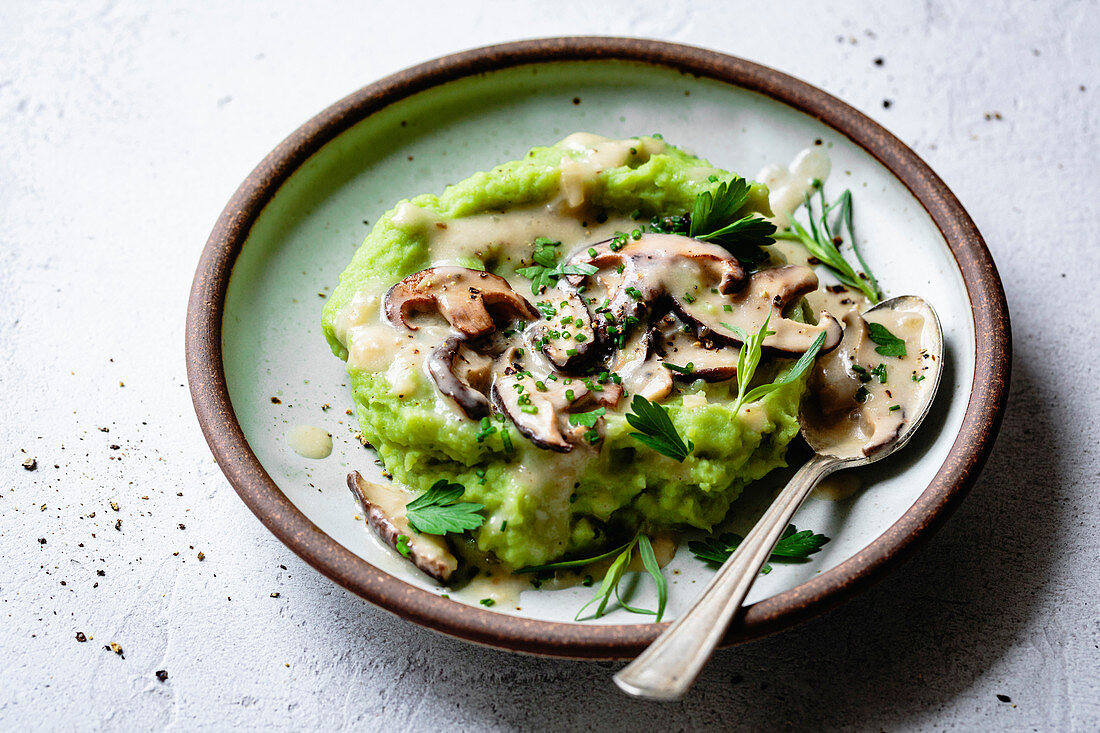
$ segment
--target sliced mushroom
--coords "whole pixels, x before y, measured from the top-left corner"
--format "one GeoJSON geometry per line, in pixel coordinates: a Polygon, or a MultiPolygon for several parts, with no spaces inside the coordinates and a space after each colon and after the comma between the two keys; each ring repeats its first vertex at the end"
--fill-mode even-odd
{"type": "Polygon", "coordinates": [[[453,399],[469,418],[478,419],[488,415],[492,407],[485,393],[489,390],[493,359],[470,348],[462,337],[452,336],[431,352],[428,358],[428,370],[440,392],[453,399]]]}
{"type": "Polygon", "coordinates": [[[808,431],[820,431],[822,426],[848,425],[858,437],[863,455],[869,455],[894,441],[908,420],[904,404],[892,409],[888,389],[865,371],[863,380],[857,376],[855,366],[874,362],[881,358],[874,351],[867,322],[857,313],[851,312],[844,316],[844,335],[838,349],[820,358],[811,375],[811,387],[806,405],[810,409],[804,422],[808,431]]]}
{"type": "Polygon", "coordinates": [[[801,266],[787,265],[758,271],[752,275],[747,286],[734,295],[718,299],[704,295],[690,302],[684,299],[673,298],[673,308],[677,315],[694,326],[698,335],[724,343],[738,344],[742,339],[732,327],[736,327],[747,333],[756,333],[770,312],[768,330],[775,332],[763,341],[764,348],[789,356],[797,356],[807,351],[820,333],[825,332],[826,336],[821,348],[821,354],[830,351],[840,343],[842,332],[840,324],[824,310],[817,325],[802,323],[782,315],[789,306],[817,287],[818,278],[811,268],[801,266]],[[718,308],[729,304],[730,309],[718,308]]]}
{"type": "Polygon", "coordinates": [[[716,344],[708,339],[703,339],[692,333],[685,333],[683,329],[684,322],[669,316],[662,320],[661,337],[658,348],[664,362],[685,368],[690,365],[690,371],[669,370],[673,379],[684,381],[702,379],[711,382],[723,381],[736,376],[739,353],[738,348],[716,344]],[[665,320],[671,321],[668,325],[664,325],[665,320]]]}
{"type": "Polygon", "coordinates": [[[420,534],[411,528],[405,514],[405,505],[413,498],[396,489],[367,481],[356,470],[347,475],[348,486],[361,503],[366,517],[366,522],[386,544],[390,545],[418,568],[440,582],[447,582],[457,569],[458,563],[442,536],[420,534]],[[399,543],[407,549],[403,552],[399,547],[399,543]]]}
{"type": "MultiPolygon", "coordinates": [[[[571,263],[591,265],[601,269],[591,276],[606,290],[609,308],[616,324],[626,324],[628,318],[640,319],[653,311],[665,296],[679,300],[687,290],[713,286],[722,294],[734,293],[743,288],[747,280],[747,274],[739,261],[719,246],[677,235],[646,234],[637,239],[632,239],[620,248],[613,250],[614,240],[603,242],[581,251],[571,259],[571,263]]],[[[584,276],[573,275],[568,278],[574,286],[579,285],[584,276]]]]}
{"type": "MultiPolygon", "coordinates": [[[[764,341],[765,348],[788,355],[798,355],[805,352],[822,331],[828,333],[822,351],[834,349],[841,339],[841,328],[834,318],[822,311],[819,325],[805,324],[783,317],[784,309],[817,287],[817,277],[809,267],[785,266],[759,271],[749,277],[739,261],[719,246],[676,235],[647,234],[614,251],[610,242],[603,243],[574,257],[575,262],[598,266],[601,270],[592,276],[608,293],[609,305],[616,322],[625,325],[630,317],[640,319],[646,313],[658,316],[662,299],[703,338],[713,337],[723,343],[740,343],[740,337],[723,323],[742,328],[746,333],[757,331],[768,312],[772,314],[768,329],[776,332],[764,341]]],[[[574,284],[580,282],[581,276],[571,276],[574,284]]]]}
{"type": "Polygon", "coordinates": [[[514,291],[505,279],[491,273],[460,267],[447,266],[426,269],[410,275],[390,288],[385,297],[386,318],[394,325],[411,330],[419,328],[408,320],[413,313],[434,310],[438,311],[453,328],[468,338],[483,336],[495,330],[494,314],[499,319],[516,317],[530,320],[538,317],[538,313],[525,298],[514,291]]]}
{"type": "Polygon", "coordinates": [[[563,299],[549,303],[556,312],[551,318],[542,320],[530,329],[534,341],[550,362],[558,369],[569,371],[575,370],[592,355],[597,344],[597,338],[590,311],[581,294],[566,282],[559,281],[559,288],[563,299]],[[553,337],[552,333],[558,333],[558,338],[553,337]]]}
{"type": "Polygon", "coordinates": [[[671,393],[673,386],[673,378],[669,370],[662,365],[659,356],[654,353],[655,342],[659,337],[659,332],[655,329],[636,329],[626,341],[623,348],[616,351],[609,369],[620,376],[624,389],[631,394],[638,394],[652,401],[661,401],[671,393]]]}
{"type": "Polygon", "coordinates": [[[538,447],[559,452],[570,452],[576,444],[581,444],[589,428],[569,423],[569,414],[594,409],[599,406],[614,407],[622,397],[622,387],[615,384],[597,384],[593,380],[556,375],[557,379],[537,378],[521,366],[513,348],[503,358],[510,364],[504,374],[496,379],[492,389],[493,400],[500,410],[511,419],[521,433],[538,447]]]}

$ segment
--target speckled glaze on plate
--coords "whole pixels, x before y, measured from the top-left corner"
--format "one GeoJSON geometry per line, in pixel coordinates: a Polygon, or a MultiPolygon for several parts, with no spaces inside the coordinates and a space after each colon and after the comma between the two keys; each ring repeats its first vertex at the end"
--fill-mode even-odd
{"type": "MultiPolygon", "coordinates": [[[[859,474],[866,488],[845,501],[809,500],[795,520],[834,539],[808,564],[779,567],[760,579],[725,639],[729,644],[773,633],[831,608],[883,576],[937,529],[963,497],[992,447],[1007,395],[1010,343],[1007,305],[994,264],[974,224],[947,187],[912,151],[870,119],[813,86],[759,65],[710,51],[654,41],[610,38],[557,38],[491,46],[438,59],[379,81],[332,105],[289,136],[246,179],[222,213],[201,256],[189,302],[187,332],[188,376],[199,421],[219,465],[243,500],[269,529],[307,562],[347,589],[413,622],[465,639],[528,653],[595,658],[632,657],[665,627],[619,611],[595,623],[573,624],[572,617],[591,589],[525,592],[515,608],[488,609],[440,597],[442,591],[383,547],[365,527],[343,478],[351,467],[378,476],[372,454],[359,446],[343,364],[330,354],[319,331],[321,303],[374,220],[401,198],[432,191],[579,129],[616,137],[662,132],[669,141],[696,151],[716,164],[751,177],[766,163],[785,162],[817,139],[828,147],[834,164],[826,192],[853,189],[861,248],[889,295],[917,293],[936,305],[944,325],[948,359],[939,398],[921,433],[903,454],[859,474]],[[318,462],[302,458],[287,446],[287,432],[299,424],[318,425],[333,434],[334,454],[318,462]]],[[[682,551],[669,568],[671,616],[687,606],[711,573],[682,551]]],[[[746,524],[769,497],[764,485],[742,498],[746,524]]]]}

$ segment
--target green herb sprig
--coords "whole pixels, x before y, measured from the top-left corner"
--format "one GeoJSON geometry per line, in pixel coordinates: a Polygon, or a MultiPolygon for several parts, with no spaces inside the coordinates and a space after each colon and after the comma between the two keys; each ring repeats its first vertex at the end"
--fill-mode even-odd
{"type": "Polygon", "coordinates": [[[458,484],[450,483],[445,479],[440,479],[429,490],[406,505],[406,516],[410,524],[416,531],[427,534],[443,535],[449,532],[459,533],[480,527],[485,518],[478,513],[484,508],[481,504],[457,501],[464,494],[464,487],[458,484]]]}
{"type": "Polygon", "coordinates": [[[886,356],[903,357],[907,355],[906,345],[904,340],[896,336],[883,325],[876,323],[868,322],[869,334],[870,340],[877,345],[875,349],[876,353],[886,356]]]}
{"type": "MultiPolygon", "coordinates": [[[[786,528],[770,554],[770,561],[797,562],[808,560],[810,555],[817,553],[831,539],[823,535],[809,530],[798,531],[792,523],[786,528]]],[[[719,536],[689,542],[688,548],[696,558],[713,565],[721,565],[729,558],[744,539],[741,535],[733,533],[724,533],[719,536]]],[[[771,572],[771,565],[765,564],[762,569],[762,575],[771,572]]]]}
{"type": "Polygon", "coordinates": [[[573,265],[558,263],[558,248],[562,242],[539,236],[535,241],[535,247],[532,258],[535,264],[527,267],[517,268],[516,272],[532,281],[531,290],[532,294],[537,296],[548,287],[553,287],[562,276],[569,275],[591,275],[597,272],[598,268],[592,265],[582,263],[573,265]]]}
{"type": "MultiPolygon", "coordinates": [[[[649,538],[640,534],[624,545],[606,553],[588,558],[528,567],[515,571],[516,574],[535,573],[539,574],[588,566],[608,559],[614,558],[593,598],[584,605],[575,616],[575,620],[580,620],[583,615],[593,604],[597,604],[593,618],[600,618],[607,612],[607,608],[613,595],[624,610],[632,613],[655,616],[655,621],[660,622],[667,605],[667,583],[657,561],[649,538]],[[619,587],[636,549],[639,554],[644,568],[654,581],[658,597],[658,606],[656,610],[644,609],[629,605],[622,597],[619,587]]],[[[592,576],[586,576],[586,582],[592,576]]]]}
{"type": "Polygon", "coordinates": [[[739,217],[735,215],[746,203],[750,190],[750,185],[744,178],[735,177],[729,181],[721,183],[712,191],[706,191],[697,195],[691,214],[688,236],[705,241],[712,241],[728,249],[733,255],[746,264],[753,265],[767,259],[768,255],[759,247],[773,244],[776,227],[761,216],[755,213],[739,217]]]}
{"type": "Polygon", "coordinates": [[[773,236],[779,239],[800,242],[806,249],[832,272],[843,285],[860,290],[873,305],[881,301],[881,292],[877,281],[864,261],[856,245],[852,222],[852,197],[849,190],[845,190],[833,205],[826,204],[822,188],[818,188],[821,213],[817,220],[812,196],[808,194],[805,199],[809,231],[790,216],[790,230],[778,232],[773,236]],[[849,243],[862,271],[858,273],[839,251],[836,238],[829,223],[830,214],[839,208],[839,222],[846,228],[849,243]]]}
{"type": "Polygon", "coordinates": [[[645,445],[662,454],[681,462],[694,450],[694,443],[689,440],[685,443],[672,423],[667,409],[660,405],[649,401],[640,395],[634,395],[631,404],[631,412],[627,412],[625,416],[627,421],[637,431],[628,434],[645,445]]]}
{"type": "Polygon", "coordinates": [[[826,332],[822,331],[807,350],[790,369],[779,375],[775,381],[748,390],[762,355],[762,346],[766,336],[776,333],[767,329],[770,321],[771,313],[769,313],[761,327],[755,334],[749,335],[741,328],[724,323],[720,324],[736,333],[743,343],[739,353],[737,373],[738,391],[734,412],[739,411],[742,405],[760,400],[783,386],[792,382],[801,377],[813,363],[825,339],[826,332]]]}

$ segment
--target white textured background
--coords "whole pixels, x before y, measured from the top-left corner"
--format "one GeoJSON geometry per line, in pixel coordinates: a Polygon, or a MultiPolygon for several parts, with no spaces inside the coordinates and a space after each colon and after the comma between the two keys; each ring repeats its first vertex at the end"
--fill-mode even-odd
{"type": "Polygon", "coordinates": [[[1096,730],[1100,725],[1100,473],[1095,300],[1100,269],[1100,5],[1096,2],[695,2],[679,8],[658,0],[572,3],[229,3],[19,2],[0,2],[0,660],[0,729],[284,728],[641,730],[658,729],[985,729],[1096,730]],[[953,520],[904,569],[840,609],[783,635],[720,653],[688,700],[674,704],[640,703],[622,698],[608,679],[616,665],[531,659],[467,645],[409,625],[346,594],[308,568],[260,526],[224,481],[197,430],[185,384],[182,349],[185,300],[197,257],[215,218],[241,179],[280,139],[323,106],[384,75],[446,52],[516,38],[584,33],[658,37],[728,51],[807,79],[881,121],[928,160],[968,207],[989,242],[1009,294],[1016,348],[1011,403],[997,447],[982,478],[953,520]],[[123,647],[124,659],[102,648],[112,640],[123,647]]]}

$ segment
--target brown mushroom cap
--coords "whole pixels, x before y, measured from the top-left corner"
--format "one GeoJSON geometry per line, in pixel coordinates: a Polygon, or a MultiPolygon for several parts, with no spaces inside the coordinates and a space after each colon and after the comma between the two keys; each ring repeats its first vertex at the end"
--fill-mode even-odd
{"type": "Polygon", "coordinates": [[[470,348],[462,337],[451,336],[432,351],[428,358],[428,370],[439,391],[453,399],[468,417],[477,420],[490,414],[491,406],[485,394],[489,387],[491,376],[492,359],[470,348]]]}
{"type": "Polygon", "coordinates": [[[455,266],[445,266],[425,269],[408,276],[390,288],[385,297],[385,311],[387,319],[393,324],[411,330],[419,328],[408,320],[412,312],[437,310],[453,328],[468,338],[483,336],[495,330],[494,314],[498,318],[518,317],[530,320],[538,317],[538,313],[525,298],[514,291],[505,279],[491,273],[455,266]]]}
{"type": "Polygon", "coordinates": [[[655,341],[660,337],[656,328],[636,329],[625,342],[623,348],[616,351],[613,357],[610,369],[619,375],[627,391],[632,394],[638,394],[652,401],[661,401],[669,395],[673,388],[673,378],[670,371],[662,365],[660,359],[654,352],[655,341]]]}
{"type": "Polygon", "coordinates": [[[457,568],[458,563],[442,536],[416,533],[409,524],[405,516],[405,504],[413,498],[396,489],[366,481],[356,470],[347,475],[347,484],[363,507],[367,523],[385,543],[397,550],[399,539],[404,536],[408,554],[403,556],[428,575],[441,582],[448,582],[457,568]]]}
{"type": "Polygon", "coordinates": [[[582,296],[568,282],[560,281],[558,285],[562,295],[560,299],[550,303],[556,314],[531,327],[532,339],[554,367],[568,371],[574,371],[593,354],[597,346],[597,336],[590,311],[582,296]],[[568,333],[569,337],[550,338],[551,331],[568,333]]]}
{"type": "Polygon", "coordinates": [[[783,312],[792,304],[817,287],[818,278],[811,268],[801,266],[788,265],[758,271],[751,276],[746,287],[731,296],[728,302],[732,309],[717,316],[704,311],[708,303],[703,300],[692,303],[677,298],[673,298],[673,308],[680,318],[696,327],[697,335],[724,343],[736,344],[741,342],[741,337],[732,327],[736,327],[748,334],[757,332],[770,313],[768,330],[775,332],[764,339],[762,347],[786,356],[796,356],[806,352],[821,332],[827,333],[820,353],[831,351],[840,343],[842,332],[840,324],[827,312],[821,311],[818,325],[803,323],[783,316],[783,312]]]}
{"type": "Polygon", "coordinates": [[[701,339],[693,333],[685,333],[682,329],[683,322],[670,315],[661,321],[661,330],[657,345],[662,361],[685,367],[691,364],[691,371],[686,373],[674,370],[668,370],[672,379],[679,381],[690,381],[701,379],[711,382],[723,381],[734,377],[737,372],[739,348],[716,343],[708,339],[701,339]]]}
{"type": "MultiPolygon", "coordinates": [[[[589,264],[601,269],[590,277],[600,282],[607,292],[608,307],[616,322],[622,323],[629,317],[640,318],[665,296],[679,298],[678,286],[683,279],[714,282],[722,294],[734,293],[746,285],[747,274],[740,262],[720,246],[682,236],[650,233],[629,241],[619,249],[613,249],[614,240],[605,241],[577,253],[570,261],[574,264],[589,264]]],[[[584,276],[569,276],[570,284],[578,285],[584,276]]]]}
{"type": "Polygon", "coordinates": [[[594,381],[560,376],[557,380],[537,379],[524,368],[513,347],[502,358],[509,366],[504,375],[497,378],[492,389],[493,402],[516,426],[523,435],[538,447],[559,452],[570,452],[582,439],[588,428],[568,423],[569,413],[582,412],[600,406],[614,407],[622,397],[622,388],[615,384],[598,385],[594,381]],[[594,390],[587,387],[586,380],[592,383],[594,390]],[[544,389],[539,389],[536,382],[542,382],[544,389]]]}
{"type": "Polygon", "coordinates": [[[857,401],[855,395],[863,382],[854,374],[853,365],[861,362],[860,355],[874,354],[868,324],[860,314],[852,312],[844,316],[844,334],[839,348],[821,359],[811,375],[811,393],[804,406],[808,411],[803,424],[810,435],[828,428],[822,428],[842,421],[841,415],[857,416],[860,431],[867,437],[862,449],[863,455],[870,455],[893,442],[908,421],[904,404],[895,410],[857,401]]]}

